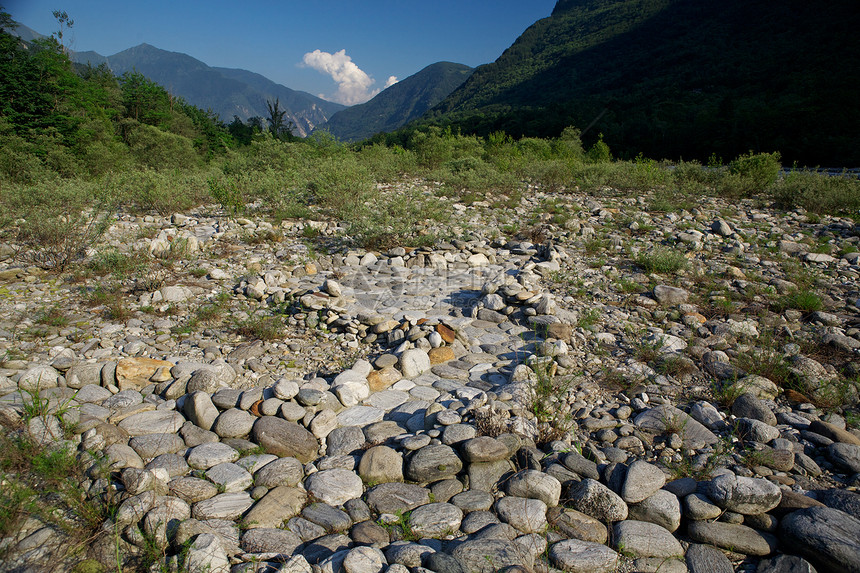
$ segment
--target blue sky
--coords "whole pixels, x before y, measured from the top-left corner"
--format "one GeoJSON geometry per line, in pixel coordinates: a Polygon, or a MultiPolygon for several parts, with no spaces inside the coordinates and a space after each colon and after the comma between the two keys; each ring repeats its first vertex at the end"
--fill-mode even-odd
{"type": "Polygon", "coordinates": [[[348,103],[356,103],[383,88],[395,78],[402,79],[435,62],[451,61],[474,66],[494,61],[532,22],[550,15],[556,0],[495,0],[491,1],[453,0],[418,1],[412,0],[248,0],[244,2],[159,0],[141,2],[97,0],[0,0],[14,19],[46,35],[59,29],[51,11],[66,10],[75,23],[67,37],[74,51],[92,50],[107,56],[145,42],[162,49],[186,53],[212,66],[249,69],[287,86],[348,103]]]}

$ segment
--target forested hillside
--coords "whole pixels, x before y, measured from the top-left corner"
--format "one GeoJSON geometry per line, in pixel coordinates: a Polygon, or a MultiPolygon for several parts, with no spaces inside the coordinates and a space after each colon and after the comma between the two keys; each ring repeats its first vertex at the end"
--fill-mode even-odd
{"type": "Polygon", "coordinates": [[[468,78],[474,69],[464,65],[448,62],[439,62],[430,65],[413,75],[386,89],[366,103],[350,107],[338,112],[318,128],[329,132],[338,138],[347,141],[355,141],[367,138],[377,133],[392,131],[421,116],[429,109],[441,101],[468,78]]]}
{"type": "Polygon", "coordinates": [[[585,141],[595,141],[599,132],[620,154],[633,156],[640,152],[653,157],[706,159],[712,152],[728,158],[748,150],[781,151],[785,159],[812,165],[860,165],[860,110],[855,102],[860,86],[860,14],[854,1],[838,0],[824,4],[790,0],[779,4],[762,0],[729,0],[717,4],[703,0],[564,0],[559,2],[551,16],[532,25],[496,62],[477,69],[470,79],[430,113],[433,121],[456,125],[467,132],[486,134],[500,129],[514,135],[549,136],[572,124],[585,130],[585,141]]]}

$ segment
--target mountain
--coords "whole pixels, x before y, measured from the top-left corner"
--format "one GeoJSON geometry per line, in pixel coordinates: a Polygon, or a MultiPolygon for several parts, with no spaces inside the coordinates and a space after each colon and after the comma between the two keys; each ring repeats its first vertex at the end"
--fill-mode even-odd
{"type": "Polygon", "coordinates": [[[97,65],[105,61],[116,76],[131,71],[136,71],[163,86],[171,93],[182,97],[190,103],[203,109],[211,109],[228,123],[235,115],[244,121],[253,116],[268,117],[266,102],[277,98],[282,108],[287,110],[286,118],[296,124],[295,135],[307,136],[316,126],[346,107],[340,104],[329,102],[305,92],[293,90],[269,80],[263,76],[246,70],[212,67],[186,54],[162,50],[147,44],[142,44],[105,58],[93,52],[80,52],[71,54],[73,61],[97,65]]]}
{"type": "Polygon", "coordinates": [[[316,128],[327,131],[341,140],[354,141],[365,139],[377,133],[392,131],[421,116],[429,109],[440,102],[467,79],[471,75],[473,68],[460,64],[448,62],[438,62],[429,66],[382,91],[366,103],[350,107],[336,113],[324,124],[316,128]]]}
{"type": "Polygon", "coordinates": [[[460,126],[464,131],[483,134],[502,129],[513,135],[556,135],[568,124],[584,130],[586,140],[594,141],[600,132],[615,152],[631,156],[641,152],[653,157],[707,158],[713,152],[727,159],[749,150],[781,151],[785,160],[815,165],[860,165],[860,107],[855,104],[860,89],[860,13],[854,0],[811,3],[804,0],[724,0],[716,4],[709,0],[559,0],[551,16],[534,23],[493,63],[477,68],[470,78],[428,114],[432,121],[460,126]]]}

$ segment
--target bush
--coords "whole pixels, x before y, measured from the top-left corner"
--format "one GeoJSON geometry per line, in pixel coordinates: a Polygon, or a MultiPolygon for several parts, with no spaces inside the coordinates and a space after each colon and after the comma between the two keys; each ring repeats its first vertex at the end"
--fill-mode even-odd
{"type": "Polygon", "coordinates": [[[765,191],[776,182],[781,169],[780,156],[779,152],[754,154],[750,152],[740,156],[731,162],[728,167],[728,173],[721,177],[717,186],[718,192],[722,195],[734,198],[749,197],[756,193],[765,191]]]}
{"type": "Polygon", "coordinates": [[[201,165],[201,159],[194,148],[192,141],[185,137],[172,133],[163,131],[156,127],[130,121],[126,126],[126,140],[131,154],[139,164],[157,170],[186,169],[201,165]]]}
{"type": "Polygon", "coordinates": [[[681,253],[673,249],[659,247],[649,252],[640,254],[634,261],[648,273],[661,273],[665,274],[678,272],[678,271],[687,267],[687,260],[681,253]]]}
{"type": "Polygon", "coordinates": [[[94,183],[75,180],[58,180],[29,186],[5,187],[0,192],[0,209],[8,219],[4,226],[11,225],[8,229],[17,241],[28,249],[25,254],[36,264],[45,268],[61,270],[85,256],[87,250],[99,240],[112,222],[114,205],[109,194],[100,186],[94,183]]]}
{"type": "Polygon", "coordinates": [[[852,175],[830,176],[812,171],[796,170],[788,174],[775,184],[771,190],[772,196],[777,205],[786,209],[801,207],[813,213],[848,216],[860,219],[860,179],[852,175]]]}

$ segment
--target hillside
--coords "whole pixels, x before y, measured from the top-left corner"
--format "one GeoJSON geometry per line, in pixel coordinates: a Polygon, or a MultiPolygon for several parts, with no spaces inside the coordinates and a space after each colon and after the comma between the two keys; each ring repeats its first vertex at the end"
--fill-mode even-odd
{"type": "Polygon", "coordinates": [[[324,124],[316,128],[329,132],[344,141],[355,141],[367,138],[377,133],[392,131],[421,116],[432,107],[440,102],[469,77],[474,69],[465,65],[448,62],[438,62],[427,67],[381,92],[368,102],[339,111],[324,124]]]}
{"type": "MultiPolygon", "coordinates": [[[[108,66],[117,75],[134,70],[139,72],[200,108],[213,110],[225,121],[229,122],[234,115],[245,121],[252,116],[267,117],[266,101],[278,98],[282,107],[288,110],[287,118],[296,125],[295,134],[305,136],[317,125],[326,121],[332,115],[345,107],[339,104],[323,100],[308,93],[292,90],[255,73],[245,70],[212,67],[186,54],[162,50],[147,44],[142,44],[107,57],[108,66]]],[[[73,54],[74,61],[85,63],[88,59],[96,66],[100,61],[89,52],[73,54]]]]}
{"type": "Polygon", "coordinates": [[[763,0],[726,0],[717,11],[706,0],[561,0],[550,17],[537,22],[493,63],[482,67],[429,114],[434,121],[455,124],[467,131],[484,134],[501,129],[515,135],[551,135],[572,124],[586,131],[586,141],[602,132],[614,151],[631,156],[641,152],[654,157],[706,158],[713,152],[728,159],[748,150],[780,150],[786,159],[814,165],[860,165],[860,112],[854,102],[860,87],[860,12],[853,1],[839,0],[822,5],[792,0],[777,5],[763,0]]]}

